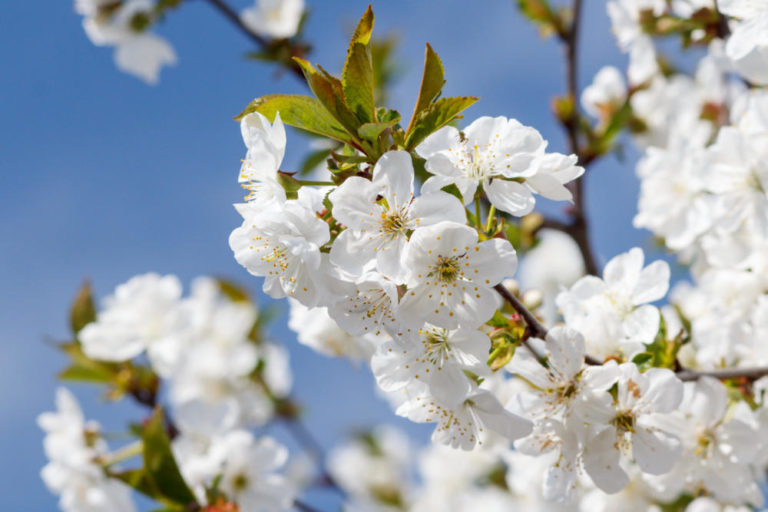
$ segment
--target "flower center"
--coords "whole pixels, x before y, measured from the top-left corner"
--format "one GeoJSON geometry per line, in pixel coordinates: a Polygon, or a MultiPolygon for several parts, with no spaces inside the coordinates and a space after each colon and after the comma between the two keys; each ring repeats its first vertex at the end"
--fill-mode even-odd
{"type": "Polygon", "coordinates": [[[635,429],[635,418],[633,414],[629,411],[620,411],[617,415],[610,423],[615,426],[619,433],[619,434],[628,433],[634,433],[635,429]]]}
{"type": "Polygon", "coordinates": [[[394,211],[381,212],[380,231],[392,239],[397,238],[405,234],[408,228],[408,219],[406,213],[400,210],[394,211]]]}
{"type": "Polygon", "coordinates": [[[439,281],[446,283],[450,283],[456,280],[459,274],[459,257],[450,257],[438,256],[437,263],[435,267],[434,274],[439,281]]]}
{"type": "Polygon", "coordinates": [[[247,475],[242,473],[238,473],[232,480],[232,486],[235,492],[239,493],[245,491],[248,487],[249,481],[247,475]]]}
{"type": "Polygon", "coordinates": [[[492,160],[494,155],[490,153],[490,144],[482,148],[476,144],[470,147],[467,146],[466,140],[464,143],[464,150],[459,158],[460,167],[463,169],[467,178],[480,181],[495,174],[492,160]]]}

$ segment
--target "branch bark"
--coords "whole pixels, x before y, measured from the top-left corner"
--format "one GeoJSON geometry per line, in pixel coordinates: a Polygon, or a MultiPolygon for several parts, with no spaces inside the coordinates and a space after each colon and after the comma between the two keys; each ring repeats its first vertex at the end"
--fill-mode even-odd
{"type": "MultiPolygon", "coordinates": [[[[252,30],[242,21],[238,12],[222,0],[205,0],[216,9],[226,18],[242,33],[258,46],[262,49],[267,49],[270,45],[270,41],[252,30]]],[[[299,66],[292,61],[282,63],[284,67],[303,82],[306,83],[304,75],[299,66]]],[[[291,55],[292,57],[295,53],[292,48],[291,55]]]]}
{"type": "MultiPolygon", "coordinates": [[[[753,381],[768,375],[768,367],[754,367],[752,368],[733,368],[705,371],[700,371],[688,369],[681,369],[674,372],[681,381],[694,381],[705,376],[711,377],[721,380],[744,378],[753,381]]],[[[541,339],[546,339],[547,330],[529,310],[523,305],[521,301],[500,284],[493,287],[499,294],[525,321],[532,334],[541,339]]],[[[586,364],[594,366],[603,365],[601,361],[587,354],[585,358],[586,364]]],[[[522,343],[541,361],[545,359],[538,353],[526,340],[522,343]]]]}
{"type": "MultiPolygon", "coordinates": [[[[593,160],[585,154],[581,145],[579,134],[580,110],[578,106],[578,79],[579,57],[578,47],[582,13],[582,0],[573,0],[572,11],[572,20],[570,26],[561,39],[564,46],[566,65],[566,82],[567,94],[573,106],[571,115],[563,121],[571,153],[577,155],[579,164],[585,167],[593,160]]],[[[593,275],[599,275],[599,269],[591,245],[588,221],[585,208],[584,175],[568,185],[573,197],[572,223],[564,225],[563,231],[570,235],[577,244],[582,255],[587,273],[593,275]]]]}

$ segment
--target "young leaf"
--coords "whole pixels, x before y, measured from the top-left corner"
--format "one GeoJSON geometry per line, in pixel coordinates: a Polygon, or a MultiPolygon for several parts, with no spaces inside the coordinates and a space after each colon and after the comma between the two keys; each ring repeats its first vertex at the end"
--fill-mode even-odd
{"type": "Polygon", "coordinates": [[[109,369],[97,364],[91,365],[84,364],[80,362],[75,362],[59,373],[58,378],[62,380],[66,380],[86,382],[97,383],[112,383],[114,376],[109,369]]]}
{"type": "Polygon", "coordinates": [[[318,100],[325,108],[347,131],[354,139],[358,127],[362,124],[346,104],[341,81],[331,75],[321,67],[316,68],[306,60],[294,56],[294,60],[300,66],[311,90],[318,100]]]}
{"type": "Polygon", "coordinates": [[[434,51],[428,42],[426,45],[424,69],[419,94],[407,132],[411,132],[410,131],[419,114],[429,106],[440,94],[445,83],[444,70],[442,63],[438,55],[434,51]]]}
{"type": "Polygon", "coordinates": [[[72,304],[70,311],[70,323],[72,331],[76,334],[89,323],[96,321],[96,311],[91,288],[89,283],[86,280],[82,285],[75,299],[72,304]]]}
{"type": "Polygon", "coordinates": [[[342,88],[345,100],[347,105],[362,123],[375,122],[373,67],[370,46],[370,40],[374,22],[374,16],[370,5],[358,24],[351,40],[342,74],[342,88]]]}
{"type": "Polygon", "coordinates": [[[110,383],[115,381],[116,376],[120,370],[120,364],[92,360],[83,353],[81,346],[78,342],[59,344],[59,348],[69,356],[72,362],[66,369],[59,373],[58,377],[63,380],[68,380],[81,381],[95,383],[110,383]]]}
{"type": "Polygon", "coordinates": [[[354,42],[350,47],[342,74],[342,84],[344,97],[348,106],[361,122],[366,123],[375,121],[373,70],[369,46],[354,42]]]}
{"type": "Polygon", "coordinates": [[[330,153],[330,149],[319,149],[321,150],[314,151],[308,154],[304,159],[300,166],[299,174],[305,174],[313,170],[329,157],[330,153]]]}
{"type": "Polygon", "coordinates": [[[368,8],[361,18],[354,32],[350,44],[359,43],[366,45],[370,43],[371,36],[374,24],[374,16],[371,4],[369,4],[368,8]]]}
{"type": "Polygon", "coordinates": [[[401,119],[395,119],[387,122],[364,123],[358,130],[358,135],[364,140],[371,142],[375,142],[381,133],[385,130],[397,124],[401,119]]]}
{"type": "Polygon", "coordinates": [[[143,443],[144,465],[145,478],[148,478],[159,493],[173,504],[180,504],[184,505],[196,503],[196,498],[182,477],[172,452],[169,439],[164,426],[163,418],[164,414],[162,408],[156,408],[152,417],[146,424],[142,436],[143,443]]]}
{"type": "Polygon", "coordinates": [[[318,100],[305,95],[287,95],[275,94],[261,97],[254,100],[235,119],[239,121],[249,113],[258,112],[266,116],[271,122],[275,117],[279,111],[283,123],[304,131],[327,137],[346,143],[350,142],[352,138],[349,133],[328,111],[318,100]]]}
{"type": "Polygon", "coordinates": [[[475,97],[450,97],[448,98],[442,98],[433,103],[425,110],[420,113],[417,120],[412,125],[406,136],[405,144],[408,150],[412,150],[429,135],[458,118],[461,112],[476,102],[479,99],[475,97]]]}

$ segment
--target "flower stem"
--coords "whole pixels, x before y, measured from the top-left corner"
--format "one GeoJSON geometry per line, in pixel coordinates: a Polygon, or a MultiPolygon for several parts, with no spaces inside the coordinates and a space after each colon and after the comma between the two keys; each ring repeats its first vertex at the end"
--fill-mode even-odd
{"type": "Polygon", "coordinates": [[[485,231],[486,233],[490,233],[493,221],[495,218],[496,209],[494,205],[492,204],[491,203],[488,213],[488,215],[485,227],[485,231]]]}
{"type": "Polygon", "coordinates": [[[138,440],[116,451],[109,454],[103,459],[102,466],[106,468],[117,463],[142,454],[143,448],[143,441],[138,440]]]}

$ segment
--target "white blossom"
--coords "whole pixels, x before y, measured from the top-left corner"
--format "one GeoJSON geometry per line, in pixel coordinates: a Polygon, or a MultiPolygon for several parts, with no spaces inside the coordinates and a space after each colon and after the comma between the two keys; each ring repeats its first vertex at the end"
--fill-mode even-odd
{"type": "Polygon", "coordinates": [[[683,385],[670,370],[652,368],[641,374],[634,363],[624,363],[617,368],[619,372],[615,397],[606,390],[602,391],[595,390],[584,398],[582,417],[596,430],[586,443],[583,456],[585,470],[598,487],[609,494],[618,492],[629,483],[629,476],[619,463],[631,457],[643,472],[658,475],[669,471],[681,454],[681,446],[679,438],[659,425],[659,416],[674,411],[682,400],[683,385]]]}
{"type": "Polygon", "coordinates": [[[106,477],[101,466],[97,462],[98,458],[107,455],[107,448],[99,433],[99,425],[93,422],[86,422],[79,404],[71,392],[64,388],[58,388],[56,396],[57,411],[44,413],[38,417],[38,425],[47,433],[44,442],[45,452],[50,461],[41,471],[42,478],[48,488],[60,496],[59,505],[64,512],[134,512],[136,508],[131,499],[129,488],[119,481],[106,477]]]}
{"type": "Polygon", "coordinates": [[[286,141],[285,131],[278,112],[275,117],[274,121],[271,125],[266,117],[259,113],[252,113],[245,116],[240,122],[242,138],[247,148],[247,153],[240,170],[239,181],[250,192],[245,200],[264,202],[274,198],[282,201],[286,199],[285,191],[277,180],[277,175],[285,153],[286,141]]]}
{"type": "Polygon", "coordinates": [[[135,17],[147,18],[147,24],[152,22],[154,5],[150,0],[128,0],[119,5],[116,11],[111,8],[112,2],[93,0],[76,0],[75,5],[76,11],[85,16],[83,23],[85,31],[92,43],[98,46],[115,46],[115,63],[120,70],[133,75],[150,84],[156,84],[159,79],[159,72],[163,66],[176,64],[177,59],[173,47],[164,39],[144,29],[138,30],[131,25],[135,17]]]}
{"type": "Polygon", "coordinates": [[[652,342],[658,330],[660,314],[657,308],[647,303],[660,299],[666,294],[669,284],[669,265],[663,261],[656,261],[645,267],[643,250],[635,248],[614,258],[605,266],[602,279],[595,276],[584,276],[568,290],[562,292],[556,300],[563,313],[567,324],[585,335],[589,354],[601,358],[611,355],[631,356],[642,349],[644,345],[652,342]]]}
{"type": "Polygon", "coordinates": [[[258,34],[275,38],[290,38],[296,35],[304,12],[304,0],[256,0],[254,5],[242,11],[240,16],[243,23],[258,34]]]}
{"type": "Polygon", "coordinates": [[[293,297],[309,307],[316,306],[327,293],[327,273],[324,269],[324,257],[319,250],[330,238],[328,224],[317,217],[315,213],[297,201],[287,201],[283,203],[274,200],[265,204],[256,205],[249,203],[239,210],[244,219],[243,224],[232,232],[228,241],[237,261],[253,275],[265,277],[263,291],[274,298],[293,297]]]}
{"type": "Polygon", "coordinates": [[[470,450],[486,441],[489,432],[494,432],[510,440],[521,438],[531,432],[531,423],[505,409],[492,393],[483,389],[476,389],[463,398],[461,403],[454,407],[445,406],[427,392],[417,393],[400,406],[396,413],[416,422],[437,424],[432,436],[433,441],[464,450],[470,450]]]}
{"type": "Polygon", "coordinates": [[[151,273],[134,277],[116,288],[114,294],[105,299],[103,309],[98,313],[97,320],[85,326],[79,335],[84,353],[93,359],[111,361],[126,361],[139,355],[146,350],[155,370],[162,375],[169,376],[180,354],[180,317],[179,302],[181,295],[181,285],[178,278],[172,275],[161,276],[157,274],[151,273]]]}
{"type": "Polygon", "coordinates": [[[357,177],[350,177],[329,195],[335,218],[347,227],[334,242],[330,253],[331,261],[344,271],[358,276],[368,269],[366,264],[375,260],[377,271],[400,284],[404,279],[404,266],[402,260],[409,232],[420,227],[430,226],[442,221],[465,222],[466,218],[462,204],[449,194],[438,190],[427,192],[418,197],[414,197],[414,173],[411,156],[405,151],[390,151],[381,156],[373,170],[373,180],[357,177]]]}
{"type": "Polygon", "coordinates": [[[411,236],[405,258],[405,266],[409,271],[408,290],[400,302],[399,317],[408,325],[419,326],[427,321],[437,326],[455,330],[459,325],[466,328],[476,327],[491,317],[496,308],[498,299],[492,287],[514,272],[517,262],[515,251],[508,241],[496,238],[479,243],[476,230],[463,225],[451,222],[442,222],[432,226],[418,229],[411,236]]]}
{"type": "Polygon", "coordinates": [[[546,143],[535,129],[523,125],[514,119],[483,117],[476,120],[461,132],[452,126],[445,127],[432,134],[416,148],[417,153],[427,160],[426,169],[434,175],[424,183],[423,192],[437,190],[454,183],[460,192],[465,205],[472,203],[479,186],[487,196],[489,201],[500,210],[519,216],[529,213],[535,204],[533,192],[554,200],[571,200],[571,195],[563,185],[583,175],[583,168],[576,166],[576,157],[544,152],[546,143]]]}

